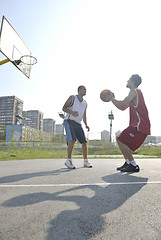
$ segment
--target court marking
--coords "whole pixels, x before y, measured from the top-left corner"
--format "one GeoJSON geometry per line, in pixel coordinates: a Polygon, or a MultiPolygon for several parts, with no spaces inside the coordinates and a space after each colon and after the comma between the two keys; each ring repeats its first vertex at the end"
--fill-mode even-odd
{"type": "Polygon", "coordinates": [[[161,173],[160,171],[149,171],[152,173],[161,173]]]}
{"type": "Polygon", "coordinates": [[[117,185],[130,185],[147,184],[161,184],[161,181],[153,181],[149,182],[125,182],[109,183],[82,183],[82,184],[80,183],[76,184],[78,183],[72,184],[69,183],[65,184],[0,184],[0,188],[7,188],[7,187],[11,188],[15,188],[20,187],[18,188],[25,187],[68,187],[85,186],[100,186],[117,185]]]}

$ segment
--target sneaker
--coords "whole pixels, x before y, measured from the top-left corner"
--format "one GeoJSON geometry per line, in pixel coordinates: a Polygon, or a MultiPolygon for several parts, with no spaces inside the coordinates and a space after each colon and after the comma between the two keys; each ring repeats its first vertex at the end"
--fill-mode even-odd
{"type": "Polygon", "coordinates": [[[72,164],[72,160],[71,159],[67,159],[65,163],[66,166],[70,169],[75,169],[75,166],[72,164]]]}
{"type": "Polygon", "coordinates": [[[87,161],[89,160],[84,160],[84,167],[91,168],[92,168],[92,165],[87,161]]]}
{"type": "Polygon", "coordinates": [[[140,170],[139,166],[138,165],[136,166],[131,165],[133,164],[129,164],[127,167],[122,169],[121,172],[139,172],[140,170]]]}
{"type": "Polygon", "coordinates": [[[122,169],[127,167],[128,165],[128,163],[126,161],[122,166],[117,168],[117,170],[122,170],[122,169]]]}

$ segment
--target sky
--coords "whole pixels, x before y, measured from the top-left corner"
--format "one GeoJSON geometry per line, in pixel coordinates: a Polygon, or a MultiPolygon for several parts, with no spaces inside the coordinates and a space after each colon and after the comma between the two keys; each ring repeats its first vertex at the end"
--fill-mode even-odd
{"type": "MultiPolygon", "coordinates": [[[[79,85],[85,85],[87,92],[86,96],[84,97],[88,104],[87,111],[87,121],[90,128],[91,135],[98,133],[104,130],[110,131],[110,121],[107,116],[112,110],[114,117],[112,124],[112,130],[113,134],[119,130],[121,131],[129,125],[129,109],[122,111],[118,110],[112,103],[105,103],[100,100],[100,92],[104,89],[109,89],[115,93],[116,100],[122,100],[128,95],[129,89],[126,88],[126,83],[132,74],[139,74],[142,78],[142,84],[138,87],[142,90],[149,113],[151,124],[151,134],[155,136],[161,136],[160,118],[161,118],[160,104],[161,70],[161,39],[160,26],[161,22],[160,5],[160,0],[46,0],[30,0],[26,1],[18,0],[0,0],[0,20],[4,15],[15,29],[29,48],[38,61],[36,65],[32,67],[30,79],[26,78],[11,62],[0,66],[0,96],[9,96],[14,95],[24,101],[24,110],[38,110],[44,113],[44,118],[53,118],[57,124],[62,123],[62,119],[59,117],[58,112],[62,112],[62,107],[69,96],[77,94],[77,89],[79,85]]],[[[5,59],[4,55],[0,52],[0,60],[5,59]]]]}

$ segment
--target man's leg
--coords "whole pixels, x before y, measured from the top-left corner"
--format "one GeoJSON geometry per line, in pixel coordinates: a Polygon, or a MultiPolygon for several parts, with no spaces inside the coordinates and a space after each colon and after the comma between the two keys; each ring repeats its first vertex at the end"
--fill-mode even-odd
{"type": "Polygon", "coordinates": [[[130,148],[126,145],[121,142],[117,139],[118,147],[119,145],[120,150],[122,153],[125,159],[128,159],[129,161],[133,161],[134,159],[132,155],[132,152],[130,148]]]}
{"type": "Polygon", "coordinates": [[[84,159],[87,159],[87,143],[85,142],[86,143],[82,143],[82,151],[84,159]]]}
{"type": "Polygon", "coordinates": [[[82,144],[82,151],[84,159],[84,167],[91,168],[92,168],[92,166],[89,162],[87,158],[87,143],[85,142],[83,143],[82,144]]]}
{"type": "Polygon", "coordinates": [[[123,167],[117,168],[117,170],[121,170],[123,172],[138,172],[140,171],[139,167],[136,163],[132,155],[132,152],[130,148],[126,145],[121,142],[117,139],[117,142],[122,153],[126,161],[124,165],[122,166],[123,167]]]}
{"type": "Polygon", "coordinates": [[[68,159],[72,159],[72,154],[75,142],[75,140],[73,140],[69,142],[68,145],[67,151],[68,159]]]}
{"type": "Polygon", "coordinates": [[[76,137],[75,136],[74,128],[73,127],[71,123],[72,122],[68,120],[64,120],[64,125],[66,133],[67,143],[67,152],[68,158],[65,163],[66,166],[70,169],[75,169],[74,165],[72,163],[72,153],[76,137]]]}
{"type": "Polygon", "coordinates": [[[76,135],[76,136],[78,140],[82,145],[82,152],[84,159],[84,167],[90,168],[93,166],[88,162],[87,155],[87,143],[84,131],[81,125],[82,124],[77,124],[76,127],[75,131],[76,135]]]}
{"type": "Polygon", "coordinates": [[[72,162],[72,153],[75,141],[76,140],[73,140],[68,143],[67,152],[68,158],[65,163],[66,166],[70,169],[75,169],[75,167],[72,162]]]}

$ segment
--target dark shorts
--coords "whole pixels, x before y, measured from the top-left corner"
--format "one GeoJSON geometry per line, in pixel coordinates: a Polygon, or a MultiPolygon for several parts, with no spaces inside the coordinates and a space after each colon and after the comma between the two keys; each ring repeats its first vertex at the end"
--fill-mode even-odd
{"type": "Polygon", "coordinates": [[[117,136],[117,140],[118,140],[129,147],[132,151],[134,151],[140,147],[144,141],[147,136],[148,135],[137,130],[137,128],[130,126],[124,130],[117,136]]]}
{"type": "Polygon", "coordinates": [[[70,141],[75,140],[75,141],[78,140],[82,145],[82,143],[86,143],[87,141],[82,127],[81,124],[78,123],[72,120],[71,120],[67,119],[69,120],[64,120],[64,125],[66,133],[67,145],[70,141]]]}

